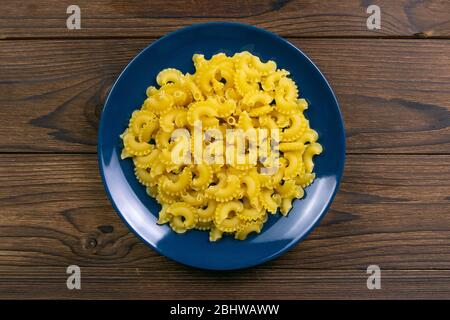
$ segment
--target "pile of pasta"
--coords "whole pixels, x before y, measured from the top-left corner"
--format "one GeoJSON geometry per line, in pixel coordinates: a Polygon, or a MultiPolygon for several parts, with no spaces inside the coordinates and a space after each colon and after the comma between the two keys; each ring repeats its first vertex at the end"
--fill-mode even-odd
{"type": "MultiPolygon", "coordinates": [[[[226,234],[232,234],[236,239],[243,240],[252,232],[260,233],[269,213],[287,215],[291,208],[293,200],[304,197],[304,188],[313,182],[315,178],[313,156],[322,153],[317,132],[311,129],[303,111],[308,107],[307,102],[299,97],[296,84],[289,76],[289,71],[278,69],[274,61],[263,62],[256,56],[248,52],[241,52],[230,57],[220,52],[209,59],[200,54],[193,55],[195,73],[189,75],[172,68],[162,70],[157,76],[156,81],[160,88],[151,86],[146,90],[147,97],[140,110],[133,111],[128,127],[121,136],[123,143],[122,159],[131,158],[134,163],[136,176],[139,182],[146,187],[147,193],[161,205],[158,224],[168,223],[175,232],[182,233],[194,229],[209,231],[209,241],[216,241],[226,234]],[[170,137],[177,128],[185,128],[193,135],[195,121],[201,121],[203,130],[216,128],[224,132],[229,128],[278,130],[280,138],[278,145],[280,155],[277,170],[272,174],[263,174],[260,169],[266,164],[210,163],[205,162],[185,164],[174,163],[169,154],[179,140],[170,137]]],[[[226,144],[222,139],[213,142],[226,144]]]]}

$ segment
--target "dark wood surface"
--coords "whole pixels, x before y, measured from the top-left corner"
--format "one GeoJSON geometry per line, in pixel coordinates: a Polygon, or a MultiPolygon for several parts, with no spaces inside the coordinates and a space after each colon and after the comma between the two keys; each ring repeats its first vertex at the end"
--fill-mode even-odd
{"type": "Polygon", "coordinates": [[[226,1],[197,0],[193,1],[177,0],[153,0],[149,1],[135,0],[79,0],[75,2],[71,0],[47,0],[43,1],[31,0],[18,1],[14,0],[2,0],[2,10],[0,14],[0,37],[6,39],[31,38],[46,37],[50,38],[141,37],[158,37],[177,28],[195,23],[211,21],[233,21],[252,24],[288,37],[378,37],[382,36],[397,37],[439,38],[450,36],[449,4],[447,0],[430,0],[426,1],[404,0],[379,0],[375,1],[361,0],[330,0],[326,1],[306,0],[271,0],[249,1],[236,0],[226,1]],[[71,32],[65,29],[67,7],[75,3],[80,7],[82,15],[82,29],[76,32],[71,32]],[[367,8],[370,4],[378,4],[382,11],[382,28],[378,30],[368,30],[366,26],[367,8]]]}
{"type": "MultiPolygon", "coordinates": [[[[450,149],[450,40],[360,39],[289,39],[316,62],[330,82],[337,95],[345,119],[348,153],[447,153],[450,149]]],[[[0,65],[2,79],[0,91],[2,101],[0,135],[9,137],[0,144],[0,150],[6,152],[95,152],[97,125],[105,97],[114,79],[134,55],[154,40],[121,39],[117,40],[32,40],[0,41],[0,65]],[[33,139],[26,139],[24,135],[33,139]]]]}
{"type": "Polygon", "coordinates": [[[69,31],[65,28],[67,1],[21,1],[3,0],[0,4],[0,178],[0,298],[225,298],[291,299],[310,298],[450,298],[450,29],[448,1],[374,1],[382,8],[382,30],[370,31],[365,27],[367,1],[223,1],[213,5],[211,1],[173,2],[169,6],[166,1],[77,1],[82,11],[82,29],[69,31]],[[96,130],[104,100],[113,81],[131,58],[156,38],[181,26],[209,20],[230,20],[255,24],[284,36],[311,57],[324,73],[335,91],[343,112],[347,134],[347,160],[343,182],[329,213],[308,238],[280,258],[252,269],[223,273],[198,270],[180,265],[152,251],[130,232],[111,207],[101,184],[96,159],[96,130]],[[69,291],[66,286],[66,266],[77,263],[82,269],[82,289],[69,291]],[[382,268],[382,290],[368,290],[366,268],[373,263],[382,268]]]}

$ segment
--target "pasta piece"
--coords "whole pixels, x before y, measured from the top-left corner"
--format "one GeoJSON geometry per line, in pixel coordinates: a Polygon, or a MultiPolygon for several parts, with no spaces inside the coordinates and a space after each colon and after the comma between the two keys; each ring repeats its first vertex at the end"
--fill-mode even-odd
{"type": "Polygon", "coordinates": [[[279,195],[283,198],[300,198],[302,197],[304,193],[303,189],[295,184],[295,181],[291,180],[286,180],[283,185],[279,185],[275,187],[275,188],[279,195]]]}
{"type": "Polygon", "coordinates": [[[240,212],[243,210],[243,206],[242,202],[238,201],[230,201],[225,203],[219,204],[216,209],[214,220],[216,226],[220,231],[225,232],[234,232],[239,228],[240,220],[238,214],[240,212]]]}
{"type": "Polygon", "coordinates": [[[239,53],[234,56],[236,68],[237,70],[241,71],[246,74],[246,76],[253,80],[258,80],[261,74],[260,73],[257,69],[252,67],[252,62],[253,62],[252,58],[255,57],[248,52],[246,51],[243,52],[239,53]]]}
{"type": "Polygon", "coordinates": [[[219,174],[219,183],[216,185],[208,187],[205,191],[207,196],[212,199],[214,199],[219,202],[226,202],[231,200],[239,194],[240,190],[240,181],[238,177],[234,175],[227,176],[223,174],[219,174]]]}
{"type": "Polygon", "coordinates": [[[184,79],[181,85],[180,85],[172,83],[167,84],[163,86],[160,90],[161,94],[165,94],[171,96],[173,99],[173,104],[176,106],[183,106],[190,103],[191,102],[193,97],[191,93],[184,83],[184,79]]]}
{"type": "Polygon", "coordinates": [[[192,174],[190,169],[186,167],[186,168],[183,169],[182,173],[177,176],[176,181],[174,181],[170,180],[167,176],[163,176],[161,181],[162,189],[165,192],[170,195],[180,195],[186,191],[190,184],[192,179],[192,174]]]}
{"type": "Polygon", "coordinates": [[[191,184],[193,189],[198,190],[202,190],[209,186],[213,179],[213,171],[212,167],[205,163],[203,163],[195,166],[194,165],[194,170],[193,170],[196,175],[193,179],[191,184]]]}
{"type": "Polygon", "coordinates": [[[303,168],[302,154],[298,152],[292,151],[288,152],[284,152],[284,158],[288,160],[288,164],[284,171],[284,178],[287,179],[291,179],[298,175],[301,171],[303,168]]]}
{"type": "Polygon", "coordinates": [[[209,199],[207,205],[198,209],[198,213],[199,221],[204,222],[208,222],[213,221],[215,212],[217,207],[217,201],[213,200],[214,199],[209,199]]]}
{"type": "Polygon", "coordinates": [[[135,174],[137,178],[140,183],[146,186],[152,186],[156,184],[156,182],[150,174],[150,170],[148,169],[135,168],[135,174]]]}
{"type": "Polygon", "coordinates": [[[303,141],[295,141],[291,142],[284,142],[280,143],[279,148],[279,150],[283,152],[292,151],[296,151],[302,154],[304,151],[306,147],[303,141]]]}
{"type": "Polygon", "coordinates": [[[242,70],[238,70],[235,74],[234,79],[235,87],[237,91],[241,96],[244,96],[248,93],[252,91],[258,90],[259,86],[257,82],[251,82],[246,73],[242,70]]]}
{"type": "Polygon", "coordinates": [[[290,116],[290,126],[287,128],[283,130],[282,139],[284,141],[294,141],[300,138],[304,133],[308,125],[307,121],[304,116],[303,114],[295,114],[290,116]]]}
{"type": "Polygon", "coordinates": [[[266,76],[275,72],[277,66],[275,62],[271,60],[270,60],[265,63],[262,62],[259,57],[252,55],[252,65],[261,75],[266,76]]]}
{"type": "Polygon", "coordinates": [[[150,142],[150,141],[159,128],[159,121],[155,120],[145,124],[139,131],[138,140],[141,142],[150,142]]]}
{"type": "Polygon", "coordinates": [[[163,191],[161,186],[159,185],[157,188],[157,193],[155,197],[158,203],[163,204],[172,204],[176,202],[177,202],[178,198],[177,196],[173,196],[168,194],[163,191]]]}
{"type": "Polygon", "coordinates": [[[275,90],[278,83],[281,79],[287,77],[289,74],[289,72],[285,70],[279,70],[269,75],[265,78],[262,81],[262,88],[267,92],[273,91],[275,90]]]}
{"type": "Polygon", "coordinates": [[[144,110],[140,110],[138,111],[134,111],[130,120],[130,122],[129,126],[131,127],[132,131],[135,136],[139,136],[139,134],[143,127],[156,120],[156,115],[153,113],[149,111],[144,110]]]}
{"type": "Polygon", "coordinates": [[[206,222],[200,222],[200,221],[195,225],[195,229],[199,230],[204,231],[210,230],[213,226],[214,225],[212,221],[206,222]]]}
{"type": "Polygon", "coordinates": [[[240,114],[239,119],[237,123],[236,127],[245,130],[249,130],[254,129],[252,120],[246,111],[245,111],[240,114]]]}
{"type": "Polygon", "coordinates": [[[162,130],[168,133],[172,133],[174,131],[175,127],[181,127],[185,124],[184,120],[185,118],[187,122],[186,116],[187,118],[187,111],[182,108],[173,108],[175,109],[170,109],[162,114],[161,114],[159,122],[159,124],[162,130]],[[183,120],[183,116],[185,117],[183,120]]]}
{"type": "Polygon", "coordinates": [[[133,154],[132,154],[128,152],[127,152],[125,148],[123,148],[121,154],[120,158],[122,159],[120,160],[123,160],[127,158],[133,158],[133,154]]]}
{"type": "Polygon", "coordinates": [[[282,198],[281,206],[280,207],[280,211],[283,216],[286,216],[291,209],[292,207],[292,202],[293,198],[282,198]]]}
{"type": "Polygon", "coordinates": [[[210,103],[205,101],[201,102],[197,102],[192,105],[189,109],[187,113],[187,122],[193,127],[197,120],[201,122],[205,128],[214,127],[218,126],[219,122],[217,118],[218,114],[216,110],[210,103]]]}
{"type": "Polygon", "coordinates": [[[162,91],[156,94],[149,97],[144,101],[144,107],[143,105],[144,110],[148,110],[156,114],[157,115],[161,114],[161,112],[170,108],[174,105],[175,102],[173,97],[170,95],[166,94],[162,91]]]}
{"type": "Polygon", "coordinates": [[[158,92],[158,89],[157,88],[153,86],[149,86],[146,91],[147,98],[148,97],[150,97],[154,95],[158,92]]]}
{"type": "Polygon", "coordinates": [[[269,94],[263,91],[257,90],[253,90],[246,93],[242,100],[242,103],[244,106],[253,107],[261,106],[270,105],[273,100],[272,96],[269,94]]]}
{"type": "Polygon", "coordinates": [[[232,99],[227,99],[223,98],[219,100],[221,101],[216,103],[217,113],[219,117],[226,118],[230,116],[235,112],[236,108],[236,102],[232,99]]]}
{"type": "Polygon", "coordinates": [[[261,221],[255,221],[251,222],[246,222],[239,225],[238,229],[235,234],[235,239],[240,240],[245,240],[250,233],[254,232],[259,234],[261,231],[263,224],[261,221]]]}
{"type": "Polygon", "coordinates": [[[167,208],[167,213],[173,217],[170,221],[170,225],[175,232],[179,233],[183,233],[190,229],[194,228],[198,221],[198,216],[195,211],[193,207],[181,202],[176,203],[172,204],[167,208]]]}
{"type": "Polygon", "coordinates": [[[170,222],[171,218],[172,220],[172,216],[167,210],[167,208],[170,206],[167,204],[162,204],[162,207],[159,213],[159,215],[157,223],[160,224],[164,224],[170,222]]]}
{"type": "Polygon", "coordinates": [[[258,107],[253,109],[249,111],[249,115],[253,117],[257,117],[270,113],[273,109],[273,107],[269,105],[263,105],[265,106],[258,107]]]}
{"type": "Polygon", "coordinates": [[[162,70],[157,76],[156,80],[159,85],[163,86],[169,83],[173,83],[178,84],[182,82],[183,80],[183,75],[179,70],[172,68],[169,68],[162,70]]]}
{"type": "Polygon", "coordinates": [[[152,145],[146,142],[142,142],[138,141],[138,137],[134,135],[131,131],[127,131],[123,137],[123,139],[124,147],[127,153],[136,156],[141,156],[149,154],[152,151],[153,147],[152,145]]]}
{"type": "Polygon", "coordinates": [[[194,207],[198,207],[203,205],[206,203],[207,199],[204,194],[196,191],[192,191],[194,192],[187,192],[184,194],[183,194],[180,196],[183,201],[188,204],[194,207]]]}
{"type": "Polygon", "coordinates": [[[140,156],[135,156],[133,159],[134,164],[136,168],[145,169],[152,167],[151,166],[156,164],[159,154],[160,156],[160,151],[157,149],[153,149],[148,155],[140,156]]]}
{"type": "Polygon", "coordinates": [[[203,101],[204,99],[203,93],[202,92],[199,87],[198,87],[190,75],[186,80],[184,85],[185,85],[190,92],[192,96],[195,101],[203,101]]]}
{"type": "Polygon", "coordinates": [[[281,201],[281,197],[277,194],[273,194],[273,190],[267,189],[263,189],[260,194],[260,200],[262,204],[263,207],[269,212],[273,214],[275,214],[279,205],[280,205],[281,201]]]}
{"type": "Polygon", "coordinates": [[[202,68],[198,71],[198,75],[195,77],[196,83],[200,89],[204,94],[209,95],[213,93],[214,89],[213,83],[217,83],[216,75],[217,71],[217,67],[213,67],[209,68],[202,68]]]}
{"type": "Polygon", "coordinates": [[[299,176],[295,178],[296,182],[297,183],[303,188],[305,188],[312,183],[315,178],[315,173],[306,173],[305,175],[299,176]]]}
{"type": "Polygon", "coordinates": [[[238,215],[241,220],[248,221],[252,221],[259,220],[263,218],[265,214],[265,210],[264,210],[251,207],[249,208],[244,208],[238,215]]]}
{"type": "Polygon", "coordinates": [[[212,226],[209,235],[209,241],[214,242],[221,239],[223,234],[224,233],[215,226],[212,226]]]}
{"type": "Polygon", "coordinates": [[[249,175],[242,178],[241,183],[244,187],[243,189],[251,204],[255,207],[257,207],[259,203],[259,198],[258,198],[260,191],[261,185],[258,173],[255,171],[251,171],[249,175]]]}
{"type": "Polygon", "coordinates": [[[317,143],[313,143],[309,145],[308,146],[303,154],[303,160],[305,167],[305,169],[307,173],[311,173],[313,170],[314,164],[312,159],[313,157],[314,156],[319,154],[322,153],[323,149],[321,145],[317,143]]]}

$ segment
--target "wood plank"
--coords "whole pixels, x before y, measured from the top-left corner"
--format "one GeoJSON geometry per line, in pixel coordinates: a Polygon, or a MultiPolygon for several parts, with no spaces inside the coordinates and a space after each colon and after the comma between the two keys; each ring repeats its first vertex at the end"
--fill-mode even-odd
{"type": "Polygon", "coordinates": [[[63,281],[65,268],[72,263],[86,269],[88,280],[80,295],[84,297],[119,297],[121,292],[128,297],[150,297],[158,292],[158,298],[182,297],[181,292],[189,290],[194,298],[207,297],[209,293],[231,298],[245,292],[251,298],[283,294],[277,298],[311,297],[373,297],[365,288],[365,271],[368,265],[377,264],[384,270],[395,270],[386,286],[391,289],[375,297],[425,297],[434,293],[438,296],[448,294],[450,286],[450,214],[450,155],[349,155],[341,188],[330,211],[317,229],[304,241],[278,259],[252,269],[224,274],[195,270],[180,265],[154,252],[133,235],[115,213],[108,202],[99,178],[95,155],[1,154],[0,159],[0,275],[0,297],[13,297],[25,286],[30,286],[27,296],[43,297],[72,296],[77,294],[66,292],[63,281]],[[138,282],[141,289],[132,293],[138,282]]]}
{"type": "Polygon", "coordinates": [[[188,5],[182,0],[171,1],[169,6],[165,0],[154,0],[144,5],[141,1],[115,0],[79,0],[75,3],[81,8],[81,30],[66,30],[66,8],[74,3],[68,0],[22,1],[2,0],[2,12],[0,18],[0,39],[52,37],[157,37],[184,26],[195,23],[221,20],[234,21],[252,24],[288,37],[353,37],[357,36],[368,37],[394,36],[437,37],[450,37],[450,22],[447,17],[450,7],[448,1],[442,0],[417,1],[409,0],[391,1],[387,0],[369,1],[360,1],[356,0],[346,1],[281,0],[243,1],[236,0],[219,2],[206,0],[190,1],[188,5]],[[368,30],[366,23],[368,16],[365,9],[373,3],[381,7],[381,30],[368,30]]]}
{"type": "Polygon", "coordinates": [[[235,272],[219,273],[177,266],[168,270],[151,266],[135,268],[123,267],[114,265],[109,267],[81,267],[81,290],[68,290],[66,286],[67,275],[65,267],[48,266],[31,268],[0,266],[0,298],[5,299],[119,299],[184,300],[219,299],[223,300],[246,299],[268,299],[272,300],[303,299],[448,299],[450,292],[450,270],[381,270],[381,290],[368,290],[366,285],[367,277],[366,270],[302,270],[280,269],[275,270],[256,268],[235,272]]]}
{"type": "MultiPolygon", "coordinates": [[[[323,71],[337,94],[344,115],[347,134],[347,152],[354,153],[450,153],[450,64],[450,40],[389,40],[291,39],[293,43],[309,55],[323,71]]],[[[151,41],[147,40],[129,39],[125,40],[102,40],[6,41],[0,42],[0,134],[5,138],[0,144],[0,152],[95,152],[98,119],[106,96],[112,82],[129,60],[151,41]]]]}

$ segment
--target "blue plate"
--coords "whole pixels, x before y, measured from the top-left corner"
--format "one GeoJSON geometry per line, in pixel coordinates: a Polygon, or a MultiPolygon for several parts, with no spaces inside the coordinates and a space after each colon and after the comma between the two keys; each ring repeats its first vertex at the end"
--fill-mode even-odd
{"type": "Polygon", "coordinates": [[[274,34],[252,26],[236,23],[215,22],[194,25],[169,34],[148,46],[130,62],[114,84],[107,99],[101,118],[98,139],[98,155],[101,174],[106,191],[115,209],[127,224],[143,241],[163,255],[184,264],[205,269],[226,270],[250,267],[277,257],[303,239],[324,216],[336,193],[343,171],[345,156],[345,134],[343,122],[337,101],[326,79],[308,57],[290,43],[274,34]],[[315,157],[316,180],[307,188],[304,199],[294,201],[293,208],[287,217],[270,216],[260,234],[250,236],[244,241],[238,241],[226,236],[220,242],[210,243],[207,232],[192,230],[183,235],[175,234],[168,225],[156,225],[159,205],[147,195],[144,187],[134,177],[132,160],[120,160],[122,145],[119,135],[125,130],[133,110],[138,109],[146,97],[146,87],[156,85],[155,78],[160,70],[171,67],[186,72],[193,72],[192,54],[201,53],[208,57],[221,51],[230,56],[245,49],[265,61],[270,59],[275,61],[279,68],[287,69],[299,87],[300,95],[307,100],[310,106],[306,113],[311,125],[319,134],[319,141],[324,147],[323,155],[315,157]]]}

